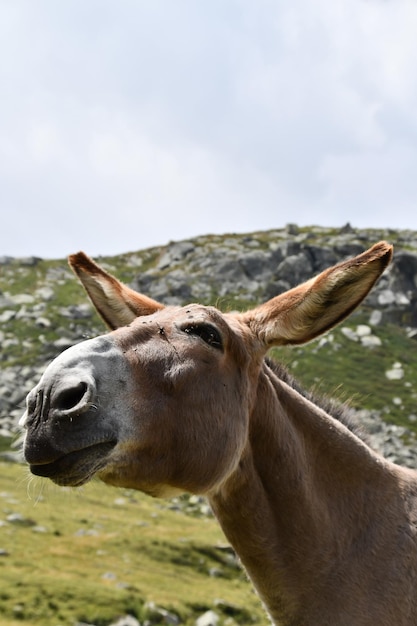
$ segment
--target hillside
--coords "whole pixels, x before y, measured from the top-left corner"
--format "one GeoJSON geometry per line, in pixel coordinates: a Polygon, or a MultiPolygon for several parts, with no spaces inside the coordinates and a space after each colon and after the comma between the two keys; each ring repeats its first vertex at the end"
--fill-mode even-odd
{"type": "MultiPolygon", "coordinates": [[[[244,309],[278,294],[346,257],[355,255],[380,239],[386,239],[395,246],[394,261],[360,309],[341,326],[321,340],[300,348],[274,352],[307,387],[316,386],[320,391],[349,401],[352,407],[373,410],[371,422],[380,424],[380,419],[417,433],[417,418],[415,381],[417,374],[417,233],[412,231],[355,230],[348,225],[341,230],[320,227],[300,228],[291,224],[284,229],[240,235],[205,236],[160,247],[96,259],[108,270],[133,287],[167,304],[183,304],[194,301],[215,305],[222,309],[244,309]]],[[[0,257],[0,338],[2,349],[0,364],[0,417],[1,435],[10,435],[24,408],[25,395],[37,381],[46,364],[63,349],[83,339],[105,331],[65,260],[17,259],[0,257]]],[[[390,429],[387,438],[399,433],[390,429]]]]}
{"type": "MultiPolygon", "coordinates": [[[[34,258],[18,259],[0,257],[0,439],[3,451],[0,455],[0,622],[12,626],[134,626],[160,624],[183,624],[187,626],[228,626],[269,623],[251,587],[203,499],[194,496],[165,501],[154,500],[137,492],[111,489],[96,482],[76,490],[58,488],[48,482],[36,480],[28,484],[26,467],[8,461],[20,459],[12,444],[27,392],[38,380],[46,364],[69,345],[106,331],[64,259],[48,260],[34,258]]],[[[300,348],[274,350],[271,355],[283,361],[304,385],[347,402],[370,433],[371,443],[390,459],[417,468],[417,350],[417,232],[405,231],[302,228],[291,225],[284,229],[243,235],[205,236],[160,247],[97,259],[105,268],[136,289],[170,305],[198,301],[227,310],[244,310],[285,290],[345,258],[357,254],[382,238],[395,245],[394,262],[357,312],[324,337],[300,348]]]]}

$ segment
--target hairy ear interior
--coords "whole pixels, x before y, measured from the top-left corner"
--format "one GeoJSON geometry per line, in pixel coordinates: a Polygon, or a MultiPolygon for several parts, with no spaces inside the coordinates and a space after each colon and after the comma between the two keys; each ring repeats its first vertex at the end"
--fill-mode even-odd
{"type": "Polygon", "coordinates": [[[113,330],[119,327],[127,325],[139,316],[151,314],[158,310],[163,309],[163,305],[148,297],[138,293],[125,285],[98,265],[82,251],[68,257],[69,264],[81,282],[95,308],[108,327],[113,330]]]}
{"type": "Polygon", "coordinates": [[[266,347],[274,345],[301,344],[309,341],[330,329],[350,314],[363,300],[392,259],[393,247],[385,242],[379,242],[365,252],[324,271],[316,277],[303,284],[275,297],[255,309],[244,314],[243,319],[257,335],[266,347]]]}

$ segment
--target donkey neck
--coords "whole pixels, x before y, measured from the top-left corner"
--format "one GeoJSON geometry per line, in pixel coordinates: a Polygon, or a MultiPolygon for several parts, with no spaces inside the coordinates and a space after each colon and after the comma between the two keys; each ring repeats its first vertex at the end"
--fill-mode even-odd
{"type": "Polygon", "coordinates": [[[239,556],[275,624],[294,626],[327,622],[310,621],[305,612],[305,607],[317,604],[320,591],[339,562],[344,564],[355,540],[354,534],[365,532],[370,518],[380,506],[377,501],[373,512],[373,501],[379,485],[390,473],[390,466],[346,427],[276,376],[265,366],[260,376],[256,406],[251,417],[249,443],[238,468],[218,492],[210,497],[211,504],[223,530],[239,556]]]}

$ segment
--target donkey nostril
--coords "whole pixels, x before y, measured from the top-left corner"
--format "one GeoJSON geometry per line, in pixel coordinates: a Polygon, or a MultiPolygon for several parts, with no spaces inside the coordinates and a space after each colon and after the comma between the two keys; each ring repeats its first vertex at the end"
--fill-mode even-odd
{"type": "Polygon", "coordinates": [[[63,411],[71,409],[75,407],[79,404],[86,393],[88,388],[87,382],[81,382],[67,389],[62,390],[56,398],[54,402],[55,408],[63,411]]]}

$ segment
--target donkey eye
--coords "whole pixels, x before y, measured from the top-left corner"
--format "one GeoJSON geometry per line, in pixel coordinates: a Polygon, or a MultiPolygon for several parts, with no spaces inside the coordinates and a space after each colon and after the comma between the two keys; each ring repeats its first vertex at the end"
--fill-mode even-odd
{"type": "Polygon", "coordinates": [[[221,336],[218,330],[213,326],[209,324],[191,324],[182,329],[188,334],[195,335],[200,337],[204,342],[213,347],[221,350],[223,349],[223,345],[221,336]]]}

